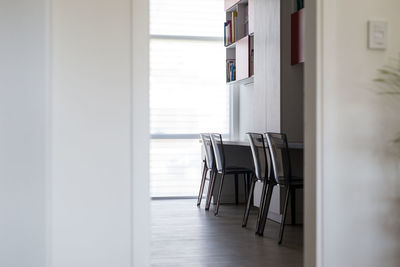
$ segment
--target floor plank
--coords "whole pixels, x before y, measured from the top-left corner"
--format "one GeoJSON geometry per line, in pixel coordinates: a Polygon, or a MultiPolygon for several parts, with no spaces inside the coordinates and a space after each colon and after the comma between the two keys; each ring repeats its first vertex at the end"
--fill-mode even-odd
{"type": "Polygon", "coordinates": [[[204,205],[200,208],[196,207],[196,200],[192,199],[187,200],[152,200],[152,245],[151,250],[152,266],[252,266],[301,267],[303,258],[302,238],[303,232],[302,227],[288,225],[285,230],[283,243],[280,247],[277,243],[279,227],[277,223],[268,220],[263,238],[255,235],[255,223],[257,212],[255,208],[251,211],[247,228],[241,228],[241,222],[245,206],[227,205],[221,205],[219,217],[214,216],[211,207],[209,212],[204,210],[204,205]]]}

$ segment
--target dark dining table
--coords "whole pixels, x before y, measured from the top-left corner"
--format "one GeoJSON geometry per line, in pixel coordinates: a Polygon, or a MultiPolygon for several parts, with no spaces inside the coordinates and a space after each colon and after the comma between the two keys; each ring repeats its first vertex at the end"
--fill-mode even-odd
{"type": "MultiPolygon", "coordinates": [[[[223,140],[224,145],[242,146],[246,146],[250,147],[250,143],[246,140],[233,140],[229,139],[227,140],[223,140]]],[[[288,145],[289,149],[304,149],[304,143],[300,142],[288,142],[288,145]]]]}

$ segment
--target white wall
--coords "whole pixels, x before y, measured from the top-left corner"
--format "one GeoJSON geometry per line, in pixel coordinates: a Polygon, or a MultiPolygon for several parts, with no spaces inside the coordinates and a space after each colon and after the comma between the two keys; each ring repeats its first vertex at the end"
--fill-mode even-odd
{"type": "MultiPolygon", "coordinates": [[[[396,0],[368,1],[320,1],[308,3],[317,6],[316,13],[318,23],[316,44],[317,68],[314,72],[317,83],[317,132],[318,136],[317,159],[317,233],[317,244],[321,246],[317,252],[317,266],[399,266],[400,262],[400,182],[399,178],[400,164],[399,149],[391,141],[400,130],[399,98],[378,96],[375,91],[376,86],[372,81],[376,76],[376,70],[388,62],[389,56],[396,56],[400,50],[400,18],[398,14],[400,2],[396,0]],[[367,23],[368,19],[383,19],[389,22],[389,42],[387,51],[367,50],[367,23]]],[[[313,71],[311,66],[307,71],[313,71]]]]}
{"type": "Polygon", "coordinates": [[[254,83],[250,83],[252,84],[242,85],[235,90],[239,90],[239,102],[238,100],[239,108],[239,130],[238,128],[239,134],[239,138],[242,140],[247,140],[246,132],[251,132],[258,132],[256,131],[262,132],[264,128],[265,120],[265,114],[264,112],[265,108],[260,105],[255,105],[254,103],[255,99],[255,95],[262,92],[256,92],[254,87],[254,83]],[[263,125],[261,126],[258,124],[262,121],[264,121],[263,125]]]}
{"type": "Polygon", "coordinates": [[[274,0],[266,1],[255,1],[255,14],[254,47],[255,54],[254,63],[254,84],[244,85],[240,86],[240,126],[239,130],[241,139],[246,139],[245,133],[249,131],[253,132],[280,131],[280,33],[280,1],[274,0]]]}
{"type": "Polygon", "coordinates": [[[0,4],[0,137],[0,266],[15,267],[27,266],[32,267],[40,267],[45,266],[45,203],[45,144],[46,138],[45,134],[47,82],[46,71],[46,21],[45,6],[46,0],[27,0],[23,1],[3,0],[0,4]]]}
{"type": "MultiPolygon", "coordinates": [[[[84,1],[54,0],[52,6],[52,63],[53,69],[52,92],[52,206],[51,210],[52,226],[52,262],[54,266],[131,266],[133,247],[136,237],[133,232],[133,225],[137,223],[142,226],[137,232],[149,233],[148,225],[139,222],[147,219],[149,206],[146,202],[146,187],[142,187],[143,197],[135,200],[141,202],[138,210],[133,209],[133,189],[140,184],[134,182],[132,170],[142,174],[143,186],[146,186],[147,170],[139,171],[132,169],[133,160],[146,162],[147,154],[147,134],[139,128],[147,125],[147,83],[148,75],[146,71],[146,35],[140,36],[144,41],[140,44],[133,35],[132,19],[137,27],[144,27],[142,31],[146,32],[148,25],[147,15],[132,17],[132,0],[96,1],[84,1]],[[140,51],[144,55],[142,65],[144,69],[132,64],[132,60],[140,60],[132,57],[132,43],[143,45],[140,51]],[[137,85],[142,87],[137,90],[143,92],[140,99],[132,98],[132,81],[137,85]],[[132,147],[132,134],[143,143],[142,148],[132,147]],[[132,121],[132,117],[141,113],[143,123],[132,121]],[[141,103],[141,108],[132,109],[132,100],[137,104],[141,103]],[[136,157],[132,159],[133,153],[141,153],[143,160],[136,157]],[[140,129],[140,134],[136,135],[132,123],[140,129]],[[135,81],[131,80],[134,73],[135,81]]],[[[147,237],[144,233],[141,237],[143,249],[148,247],[147,237]]],[[[148,264],[148,260],[136,261],[144,266],[148,264]]],[[[146,259],[146,250],[138,256],[146,259]]],[[[147,8],[135,14],[146,13],[147,8]]],[[[135,168],[146,168],[146,164],[139,166],[135,168]]]]}
{"type": "Polygon", "coordinates": [[[131,238],[130,217],[130,107],[130,4],[128,0],[112,1],[104,1],[100,6],[94,1],[70,1],[56,0],[52,6],[52,64],[53,70],[52,93],[52,158],[52,205],[51,209],[52,227],[52,262],[54,266],[130,266],[130,242],[131,238]]]}
{"type": "Polygon", "coordinates": [[[148,125],[148,0],[72,1],[68,0],[36,1],[2,1],[0,7],[0,32],[3,37],[0,49],[1,64],[0,81],[1,85],[0,106],[1,113],[0,164],[1,199],[0,240],[0,266],[30,267],[35,266],[97,266],[149,266],[148,125]]]}

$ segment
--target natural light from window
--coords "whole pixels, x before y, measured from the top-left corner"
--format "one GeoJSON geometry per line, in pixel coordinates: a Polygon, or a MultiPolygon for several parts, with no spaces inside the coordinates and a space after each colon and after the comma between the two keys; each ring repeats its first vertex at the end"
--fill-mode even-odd
{"type": "Polygon", "coordinates": [[[150,126],[152,135],[150,153],[150,188],[152,197],[180,197],[197,195],[201,177],[201,145],[199,141],[199,132],[219,132],[225,134],[229,133],[229,92],[225,84],[225,50],[223,44],[223,25],[224,19],[223,0],[150,0],[150,7],[150,117],[150,126]]]}

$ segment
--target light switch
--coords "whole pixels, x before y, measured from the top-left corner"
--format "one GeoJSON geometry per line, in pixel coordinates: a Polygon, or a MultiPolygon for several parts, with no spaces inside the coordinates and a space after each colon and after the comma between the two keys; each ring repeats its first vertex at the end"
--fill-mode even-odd
{"type": "Polygon", "coordinates": [[[383,21],[369,21],[369,25],[368,30],[369,28],[368,48],[373,49],[386,49],[387,41],[387,22],[383,21]]]}

